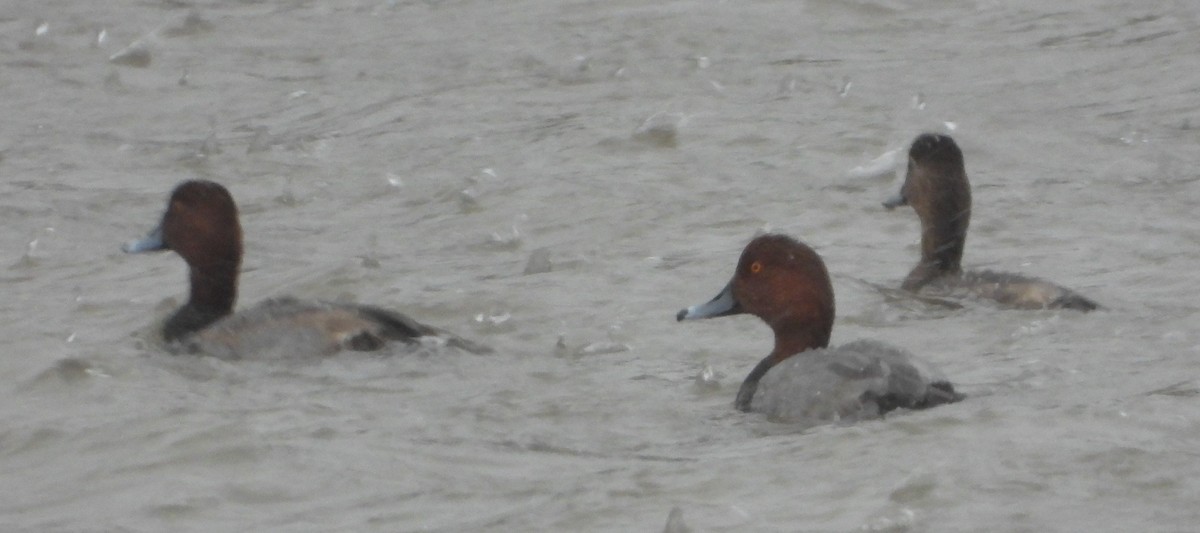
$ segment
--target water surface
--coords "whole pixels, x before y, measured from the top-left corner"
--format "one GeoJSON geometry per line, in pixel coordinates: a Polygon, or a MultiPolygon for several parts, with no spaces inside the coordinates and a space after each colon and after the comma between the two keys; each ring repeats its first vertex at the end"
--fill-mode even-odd
{"type": "Polygon", "coordinates": [[[9,531],[659,531],[676,505],[693,531],[1183,531],[1197,528],[1200,355],[1198,320],[1200,159],[1200,7],[1191,2],[937,2],[876,0],[605,2],[570,1],[14,2],[0,16],[0,91],[7,106],[0,138],[0,332],[0,375],[0,528],[9,531]],[[849,427],[800,428],[734,412],[730,404],[743,376],[770,347],[769,329],[749,316],[677,325],[675,311],[711,297],[729,277],[741,247],[764,227],[798,236],[825,256],[839,301],[834,344],[871,337],[933,360],[971,398],[960,404],[849,427]],[[352,354],[309,363],[235,363],[168,355],[154,338],[154,324],[185,296],[185,267],[176,255],[125,256],[117,246],[154,225],[173,184],[195,177],[228,185],[242,209],[247,251],[241,286],[242,306],[277,295],[359,301],[389,307],[491,344],[498,353],[352,354]],[[951,132],[963,148],[976,200],[965,264],[1044,276],[1101,302],[1097,313],[1008,311],[973,302],[956,312],[889,295],[917,258],[918,224],[911,210],[884,211],[878,203],[898,186],[893,174],[853,172],[925,131],[951,132]],[[708,366],[717,386],[696,384],[708,366]]]}

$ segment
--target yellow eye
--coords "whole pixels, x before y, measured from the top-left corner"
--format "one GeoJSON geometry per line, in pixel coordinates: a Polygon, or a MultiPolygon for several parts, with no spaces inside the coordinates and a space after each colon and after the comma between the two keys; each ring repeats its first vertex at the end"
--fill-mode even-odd
{"type": "Polygon", "coordinates": [[[751,273],[756,274],[762,270],[762,266],[761,262],[756,261],[751,264],[749,268],[751,273]]]}

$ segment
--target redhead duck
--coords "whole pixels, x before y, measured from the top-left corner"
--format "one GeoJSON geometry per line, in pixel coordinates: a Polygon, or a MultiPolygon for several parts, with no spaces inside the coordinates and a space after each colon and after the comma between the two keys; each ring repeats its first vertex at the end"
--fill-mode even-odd
{"type": "Polygon", "coordinates": [[[957,401],[963,398],[936,370],[903,351],[872,341],[858,341],[836,348],[828,348],[835,312],[834,297],[830,279],[821,257],[808,246],[786,235],[770,234],[755,238],[744,249],[732,279],[717,296],[707,303],[683,309],[677,315],[677,321],[718,317],[746,313],[759,317],[772,328],[775,338],[774,349],[746,377],[736,397],[735,406],[740,410],[767,413],[771,418],[798,421],[852,421],[880,416],[896,408],[920,409],[957,401]]]}
{"type": "Polygon", "coordinates": [[[232,315],[237,293],[237,281],[243,252],[242,233],[234,200],[226,188],[216,182],[197,180],[183,182],[172,192],[160,224],[145,237],[125,244],[122,249],[129,254],[174,249],[189,265],[190,293],[188,301],[167,319],[162,332],[165,340],[174,348],[190,353],[202,353],[228,359],[275,356],[290,357],[333,354],[343,349],[363,351],[376,350],[393,340],[415,345],[425,339],[477,353],[489,352],[489,348],[413,320],[401,314],[370,306],[320,302],[305,302],[290,298],[270,299],[249,310],[232,315]]]}
{"type": "Polygon", "coordinates": [[[1014,274],[988,271],[963,272],[961,262],[971,210],[971,194],[962,152],[950,136],[937,134],[921,134],[913,142],[910,149],[906,178],[899,194],[882,203],[889,210],[898,206],[912,205],[922,225],[921,260],[908,275],[902,285],[905,290],[937,295],[963,293],[996,301],[1007,306],[1026,309],[1064,308],[1088,311],[1099,308],[1096,303],[1070,290],[1046,281],[1014,274]]]}

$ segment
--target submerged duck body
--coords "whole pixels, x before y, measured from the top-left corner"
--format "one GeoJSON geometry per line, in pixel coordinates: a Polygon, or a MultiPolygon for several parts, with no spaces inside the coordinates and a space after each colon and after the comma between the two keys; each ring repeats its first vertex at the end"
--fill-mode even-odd
{"type": "Polygon", "coordinates": [[[740,410],[765,413],[773,419],[816,422],[851,421],[879,417],[896,408],[920,409],[958,401],[964,398],[940,372],[905,351],[873,341],[858,341],[834,348],[828,347],[835,313],[834,295],[827,271],[819,255],[808,246],[785,235],[763,235],[750,242],[744,250],[732,280],[712,301],[680,310],[676,320],[691,320],[747,313],[758,317],[774,330],[775,348],[748,374],[740,388],[734,405],[740,410]]]}
{"type": "Polygon", "coordinates": [[[988,271],[963,271],[961,264],[972,206],[971,193],[962,152],[950,136],[937,134],[921,134],[911,144],[905,181],[899,194],[882,203],[888,209],[910,204],[922,222],[921,259],[904,280],[902,288],[909,291],[941,296],[970,296],[993,300],[1003,305],[1025,309],[1062,308],[1090,311],[1099,307],[1095,302],[1069,289],[1041,279],[1012,273],[988,271]]]}
{"type": "Polygon", "coordinates": [[[227,189],[213,181],[193,180],[178,185],[172,193],[160,224],[145,237],[128,243],[122,247],[128,253],[174,250],[188,263],[190,290],[188,301],[167,319],[162,330],[163,337],[173,349],[191,353],[201,353],[227,359],[258,358],[285,358],[331,355],[344,349],[360,351],[378,350],[391,340],[409,344],[444,344],[477,353],[486,353],[490,349],[437,328],[420,323],[402,314],[371,306],[324,302],[307,302],[288,297],[268,300],[242,312],[233,313],[243,249],[237,207],[227,189]]]}

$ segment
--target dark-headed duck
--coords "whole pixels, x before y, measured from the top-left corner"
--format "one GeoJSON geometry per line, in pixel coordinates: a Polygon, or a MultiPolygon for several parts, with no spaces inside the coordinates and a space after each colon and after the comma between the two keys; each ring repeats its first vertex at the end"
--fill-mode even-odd
{"type": "Polygon", "coordinates": [[[1063,308],[1091,311],[1099,307],[1095,302],[1068,289],[1046,281],[1015,274],[987,271],[963,271],[961,265],[971,210],[971,194],[962,152],[950,136],[937,134],[921,134],[913,142],[910,149],[906,178],[899,194],[882,203],[888,209],[903,205],[911,205],[918,215],[922,228],[920,261],[908,275],[902,285],[905,290],[936,295],[966,294],[994,300],[1004,305],[1026,309],[1063,308]]]}
{"type": "Polygon", "coordinates": [[[237,207],[227,188],[213,181],[195,180],[181,183],[172,193],[160,224],[145,237],[125,244],[122,249],[129,254],[174,249],[189,265],[190,291],[189,300],[166,320],[162,333],[165,339],[174,348],[191,353],[201,353],[228,359],[329,355],[344,349],[363,351],[380,349],[388,340],[412,344],[431,341],[478,353],[489,352],[489,348],[416,321],[401,314],[370,306],[321,302],[305,302],[290,298],[271,299],[243,312],[233,314],[243,247],[237,207]]]}
{"type": "Polygon", "coordinates": [[[676,315],[679,321],[749,313],[762,319],[774,331],[774,349],[745,377],[734,403],[739,410],[762,412],[775,419],[795,421],[849,421],[877,417],[897,408],[921,409],[963,399],[937,370],[901,350],[871,341],[858,341],[836,348],[828,348],[835,313],[834,296],[829,276],[821,257],[808,246],[788,236],[773,234],[757,237],[745,247],[731,281],[715,298],[704,304],[683,309],[676,315]]]}

